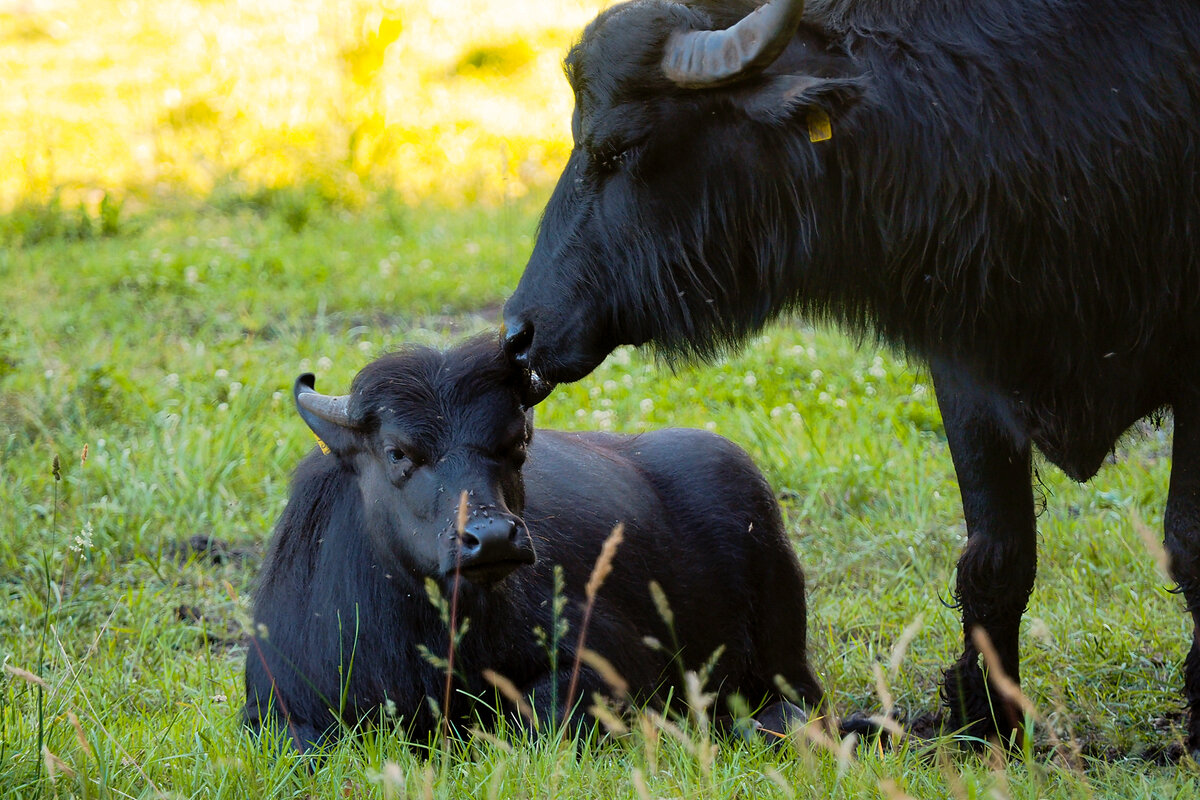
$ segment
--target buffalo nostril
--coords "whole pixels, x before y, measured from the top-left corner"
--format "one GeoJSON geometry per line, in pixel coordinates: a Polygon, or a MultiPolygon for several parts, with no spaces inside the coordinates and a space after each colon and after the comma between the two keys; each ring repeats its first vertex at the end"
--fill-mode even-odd
{"type": "Polygon", "coordinates": [[[523,366],[528,363],[528,351],[533,339],[534,331],[532,323],[522,319],[510,319],[505,321],[505,325],[501,344],[506,355],[515,362],[523,366]]]}
{"type": "Polygon", "coordinates": [[[479,539],[475,534],[468,530],[463,530],[460,534],[459,540],[461,548],[465,551],[469,552],[473,552],[479,549],[481,543],[479,539]]]}
{"type": "Polygon", "coordinates": [[[468,524],[459,534],[459,551],[464,559],[489,561],[494,560],[509,560],[515,558],[523,558],[522,552],[527,548],[522,542],[523,525],[517,520],[506,516],[475,520],[468,524]]]}

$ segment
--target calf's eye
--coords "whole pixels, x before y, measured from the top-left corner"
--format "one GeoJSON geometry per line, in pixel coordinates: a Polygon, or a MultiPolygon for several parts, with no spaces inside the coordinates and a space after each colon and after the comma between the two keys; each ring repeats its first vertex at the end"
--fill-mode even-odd
{"type": "Polygon", "coordinates": [[[415,468],[415,464],[412,458],[407,455],[401,450],[395,447],[389,447],[384,450],[384,459],[387,466],[389,467],[393,474],[398,473],[400,478],[408,478],[415,468]]]}

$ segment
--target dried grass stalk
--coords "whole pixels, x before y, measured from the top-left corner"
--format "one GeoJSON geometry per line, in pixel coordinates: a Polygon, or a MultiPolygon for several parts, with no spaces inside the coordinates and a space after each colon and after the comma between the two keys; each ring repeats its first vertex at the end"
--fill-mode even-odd
{"type": "Polygon", "coordinates": [[[8,664],[4,664],[3,668],[4,672],[27,683],[45,688],[48,688],[46,681],[37,675],[27,670],[8,664]]]}
{"type": "Polygon", "coordinates": [[[590,667],[595,670],[613,691],[615,697],[622,698],[628,695],[628,683],[612,664],[609,660],[594,650],[584,649],[580,655],[581,659],[590,667]]]}
{"type": "Polygon", "coordinates": [[[525,697],[510,679],[490,669],[485,669],[482,674],[485,679],[499,690],[504,697],[516,706],[517,710],[532,723],[536,731],[538,722],[532,708],[525,697]]]}
{"type": "Polygon", "coordinates": [[[563,715],[569,715],[573,707],[580,669],[585,648],[586,635],[594,605],[596,595],[611,571],[613,562],[617,549],[624,539],[624,523],[618,523],[606,539],[585,588],[585,594],[587,599],[576,645],[574,661],[569,681],[563,715]]]}

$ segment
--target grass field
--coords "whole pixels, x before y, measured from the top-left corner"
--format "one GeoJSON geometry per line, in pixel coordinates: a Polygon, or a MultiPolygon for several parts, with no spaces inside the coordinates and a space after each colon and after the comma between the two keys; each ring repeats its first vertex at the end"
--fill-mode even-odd
{"type": "MultiPolygon", "coordinates": [[[[498,323],[498,308],[519,277],[548,185],[566,152],[568,99],[557,65],[572,36],[601,3],[414,0],[389,7],[367,2],[171,0],[164,2],[0,1],[0,507],[0,797],[635,797],[1196,798],[1200,771],[1192,760],[1163,765],[1155,756],[1181,738],[1181,665],[1191,626],[1154,559],[1169,468],[1170,422],[1136,431],[1086,488],[1042,464],[1039,581],[1023,626],[1024,686],[1042,721],[1024,759],[1002,760],[964,750],[952,737],[885,750],[793,744],[775,750],[722,741],[710,758],[706,734],[682,720],[679,735],[655,725],[585,750],[504,730],[429,753],[378,730],[345,740],[317,765],[242,734],[238,717],[249,593],[265,541],[286,497],[289,472],[312,445],[288,392],[298,372],[315,371],[324,390],[342,388],[366,361],[407,341],[443,344],[498,323]],[[216,558],[187,545],[196,536],[229,544],[216,558]]],[[[587,380],[558,389],[537,411],[542,427],[636,431],[668,425],[710,427],[748,448],[776,487],[810,585],[811,657],[839,712],[882,708],[881,685],[912,715],[937,709],[937,678],[958,652],[957,612],[946,606],[965,529],[939,416],[926,375],[886,350],[788,320],[715,365],[667,368],[647,353],[621,349],[587,380]]]]}

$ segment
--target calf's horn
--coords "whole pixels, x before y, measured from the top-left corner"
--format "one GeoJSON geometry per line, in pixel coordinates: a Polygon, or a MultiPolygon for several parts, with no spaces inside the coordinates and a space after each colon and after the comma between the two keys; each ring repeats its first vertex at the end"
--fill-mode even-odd
{"type": "Polygon", "coordinates": [[[315,377],[310,373],[306,373],[297,379],[295,391],[296,402],[305,410],[326,421],[344,427],[353,427],[349,412],[349,395],[331,396],[318,393],[312,388],[315,384],[315,377]]]}
{"type": "Polygon", "coordinates": [[[676,84],[686,88],[699,88],[721,86],[758,73],[772,63],[782,52],[794,34],[803,13],[804,0],[772,0],[758,8],[728,29],[720,30],[682,30],[672,33],[667,42],[661,66],[667,77],[676,84]]]}

